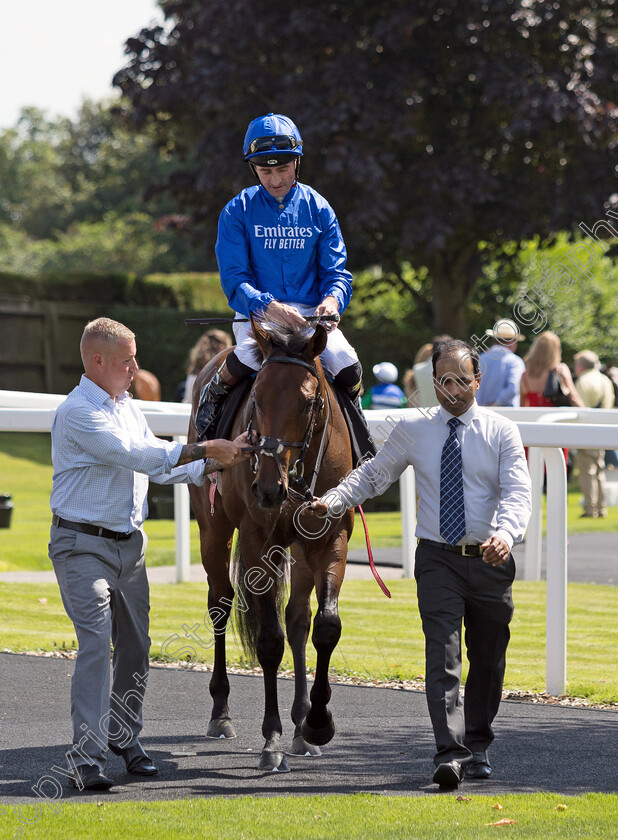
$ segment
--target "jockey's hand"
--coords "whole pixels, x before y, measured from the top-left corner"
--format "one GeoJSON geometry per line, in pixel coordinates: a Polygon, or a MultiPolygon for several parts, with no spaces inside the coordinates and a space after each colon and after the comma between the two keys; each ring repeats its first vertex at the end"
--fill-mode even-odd
{"type": "Polygon", "coordinates": [[[503,564],[507,561],[510,554],[510,550],[507,543],[501,538],[497,536],[492,536],[482,543],[481,547],[483,550],[482,560],[486,563],[493,566],[499,566],[503,564]]]}
{"type": "Polygon", "coordinates": [[[252,452],[242,449],[248,444],[247,433],[244,432],[233,441],[222,439],[216,439],[207,442],[207,457],[219,463],[223,467],[231,467],[249,458],[252,452]]]}
{"type": "Polygon", "coordinates": [[[264,320],[269,321],[281,326],[290,327],[294,329],[304,329],[308,327],[308,323],[296,308],[287,304],[276,301],[272,301],[268,305],[265,311],[264,320]]]}
{"type": "Polygon", "coordinates": [[[328,333],[336,329],[339,318],[339,308],[338,303],[334,296],[327,296],[319,305],[315,310],[315,314],[317,317],[330,316],[336,316],[335,320],[321,322],[328,333]]]}

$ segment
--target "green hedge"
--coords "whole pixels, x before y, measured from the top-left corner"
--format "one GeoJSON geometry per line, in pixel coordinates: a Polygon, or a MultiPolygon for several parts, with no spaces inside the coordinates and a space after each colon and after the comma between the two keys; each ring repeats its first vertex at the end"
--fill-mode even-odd
{"type": "Polygon", "coordinates": [[[70,275],[47,275],[35,277],[5,273],[0,273],[0,294],[11,296],[16,295],[36,300],[61,301],[84,303],[113,304],[178,308],[183,302],[183,298],[175,293],[174,287],[166,283],[129,274],[114,274],[96,275],[84,273],[78,273],[70,275]]]}
{"type": "Polygon", "coordinates": [[[180,308],[205,310],[218,313],[223,316],[227,316],[230,312],[226,298],[222,290],[218,273],[183,273],[181,274],[155,274],[147,275],[145,279],[147,283],[155,285],[163,284],[172,290],[180,308]]]}

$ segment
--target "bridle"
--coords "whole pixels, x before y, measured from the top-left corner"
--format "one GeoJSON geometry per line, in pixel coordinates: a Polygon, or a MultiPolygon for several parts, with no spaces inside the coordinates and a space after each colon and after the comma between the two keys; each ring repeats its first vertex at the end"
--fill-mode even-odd
{"type": "MultiPolygon", "coordinates": [[[[316,366],[303,360],[287,356],[270,356],[263,361],[260,370],[272,363],[291,364],[306,368],[318,381],[318,392],[312,403],[311,412],[303,438],[299,441],[290,441],[270,436],[260,436],[257,444],[247,447],[253,450],[251,461],[251,469],[255,475],[259,467],[259,460],[262,455],[272,457],[275,461],[281,482],[285,483],[279,457],[285,448],[299,448],[299,453],[292,467],[288,472],[288,486],[290,491],[309,501],[313,501],[313,493],[326,446],[326,438],[330,408],[328,396],[326,392],[326,403],[319,389],[321,379],[316,366]],[[312,439],[315,424],[322,413],[325,404],[327,409],[327,416],[310,486],[306,482],[304,475],[304,460],[312,439]],[[300,488],[301,493],[293,489],[294,485],[300,488]]],[[[247,430],[250,441],[254,431],[252,425],[255,409],[255,401],[252,396],[253,402],[247,430]]]]}

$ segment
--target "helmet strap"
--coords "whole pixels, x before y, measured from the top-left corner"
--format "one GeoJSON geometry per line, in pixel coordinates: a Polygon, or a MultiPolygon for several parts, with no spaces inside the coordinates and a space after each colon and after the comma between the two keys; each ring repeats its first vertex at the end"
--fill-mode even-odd
{"type": "Polygon", "coordinates": [[[258,175],[254,164],[250,161],[248,161],[254,176],[258,183],[258,184],[262,185],[258,175]]]}

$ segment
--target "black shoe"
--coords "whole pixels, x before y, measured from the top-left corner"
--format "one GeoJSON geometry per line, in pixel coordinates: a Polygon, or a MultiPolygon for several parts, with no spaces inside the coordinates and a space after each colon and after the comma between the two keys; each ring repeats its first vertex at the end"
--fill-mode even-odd
{"type": "Polygon", "coordinates": [[[70,778],[69,783],[72,787],[80,789],[97,790],[109,790],[114,784],[112,780],[104,775],[96,765],[91,766],[87,765],[78,765],[73,772],[73,777],[70,778]]]}
{"type": "Polygon", "coordinates": [[[131,747],[123,748],[118,747],[110,743],[109,748],[117,755],[122,757],[125,763],[127,771],[132,774],[150,776],[155,775],[159,772],[157,768],[138,742],[131,747]]]}
{"type": "Polygon", "coordinates": [[[438,765],[433,777],[433,782],[438,784],[442,787],[447,788],[457,788],[464,776],[464,772],[461,764],[455,760],[438,765]]]}
{"type": "Polygon", "coordinates": [[[491,776],[492,770],[487,754],[486,750],[474,752],[473,751],[471,760],[465,765],[465,775],[467,778],[482,779],[486,779],[491,776]]]}
{"type": "Polygon", "coordinates": [[[199,440],[203,439],[213,421],[215,415],[226,397],[232,389],[233,385],[225,381],[222,377],[221,372],[221,368],[219,368],[211,380],[202,388],[195,417],[195,424],[199,440]]]}

